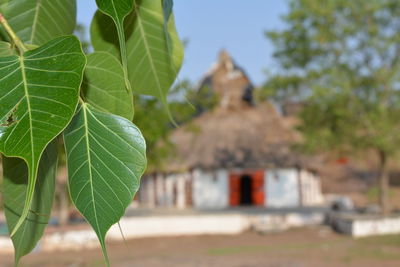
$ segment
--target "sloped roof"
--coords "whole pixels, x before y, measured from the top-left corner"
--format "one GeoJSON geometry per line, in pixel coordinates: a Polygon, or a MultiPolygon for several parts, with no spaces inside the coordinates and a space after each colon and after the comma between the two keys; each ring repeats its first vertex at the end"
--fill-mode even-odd
{"type": "Polygon", "coordinates": [[[187,169],[199,167],[204,169],[223,168],[247,168],[254,169],[272,167],[281,167],[294,166],[299,164],[299,159],[290,150],[290,145],[294,143],[296,139],[296,134],[285,126],[274,108],[271,104],[266,103],[255,107],[249,107],[241,109],[232,110],[216,109],[215,111],[206,113],[197,118],[192,122],[174,131],[171,137],[171,141],[175,144],[176,152],[175,159],[168,167],[172,169],[187,169]]]}

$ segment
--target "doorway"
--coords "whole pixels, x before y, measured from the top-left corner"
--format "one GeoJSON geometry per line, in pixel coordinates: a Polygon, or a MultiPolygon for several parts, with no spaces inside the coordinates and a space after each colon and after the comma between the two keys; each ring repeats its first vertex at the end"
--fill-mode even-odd
{"type": "Polygon", "coordinates": [[[240,205],[251,205],[253,204],[252,197],[252,187],[253,189],[252,182],[252,178],[251,176],[246,174],[247,175],[242,175],[240,179],[240,205]]]}
{"type": "Polygon", "coordinates": [[[229,175],[229,202],[230,206],[240,206],[238,205],[248,206],[252,205],[257,206],[265,206],[264,181],[264,170],[258,170],[256,171],[251,171],[231,173],[229,175]]]}

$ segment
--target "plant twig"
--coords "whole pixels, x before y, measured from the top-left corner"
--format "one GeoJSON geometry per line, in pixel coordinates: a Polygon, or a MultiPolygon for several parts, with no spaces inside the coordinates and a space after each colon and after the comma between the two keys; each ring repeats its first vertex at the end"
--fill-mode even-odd
{"type": "Polygon", "coordinates": [[[21,53],[22,53],[28,50],[27,49],[19,38],[12,29],[5,18],[1,12],[0,15],[0,23],[4,28],[10,37],[13,42],[17,47],[20,52],[21,53]]]}

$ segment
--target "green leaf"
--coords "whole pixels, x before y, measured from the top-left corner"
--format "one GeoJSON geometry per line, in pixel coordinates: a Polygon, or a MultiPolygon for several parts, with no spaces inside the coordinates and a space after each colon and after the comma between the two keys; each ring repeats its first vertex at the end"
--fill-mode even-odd
{"type": "Polygon", "coordinates": [[[131,0],[96,0],[96,3],[99,9],[104,13],[113,18],[114,22],[118,24],[122,25],[123,23],[124,18],[131,12],[133,5],[133,1],[131,0]]]}
{"type": "Polygon", "coordinates": [[[31,44],[41,45],[54,38],[64,35],[72,34],[75,27],[76,15],[76,0],[9,0],[2,4],[1,7],[4,16],[17,35],[23,42],[31,44]]]}
{"type": "Polygon", "coordinates": [[[173,0],[163,0],[163,5],[164,19],[167,23],[168,22],[171,15],[172,15],[173,9],[173,0]]]}
{"type": "MultiPolygon", "coordinates": [[[[6,33],[3,29],[4,28],[0,27],[0,40],[3,41],[7,41],[8,39],[6,38],[7,34],[6,33]]],[[[0,13],[4,14],[4,8],[7,4],[9,0],[0,0],[0,13]]]]}
{"type": "MultiPolygon", "coordinates": [[[[11,237],[15,248],[15,260],[17,265],[20,258],[30,252],[36,245],[40,239],[49,220],[53,202],[55,189],[55,181],[57,166],[57,161],[58,157],[55,142],[51,142],[44,152],[39,165],[38,177],[32,204],[28,216],[24,221],[19,230],[11,237]]],[[[3,157],[4,196],[5,214],[7,220],[8,228],[13,230],[22,213],[24,200],[26,196],[28,185],[28,170],[24,161],[18,158],[9,158],[3,157]]]]}
{"type": "Polygon", "coordinates": [[[123,68],[126,87],[129,92],[131,92],[131,86],[129,80],[128,73],[127,56],[125,40],[125,36],[123,24],[125,17],[132,11],[133,5],[133,0],[96,0],[97,5],[102,12],[112,18],[116,26],[117,32],[118,34],[119,46],[123,68]]]}
{"type": "MultiPolygon", "coordinates": [[[[138,93],[155,96],[161,99],[165,106],[167,106],[166,99],[168,91],[174,81],[181,66],[183,57],[183,47],[176,32],[173,16],[171,15],[167,25],[168,33],[165,33],[163,4],[161,0],[155,0],[137,1],[134,1],[134,10],[126,18],[124,26],[127,39],[126,43],[128,56],[128,64],[129,78],[133,89],[138,93]]],[[[110,18],[98,12],[96,13],[91,26],[91,38],[93,46],[96,51],[107,51],[115,55],[119,55],[117,39],[117,32],[110,18]]]]}
{"type": "Polygon", "coordinates": [[[67,155],[67,162],[69,177],[69,186],[71,198],[78,209],[92,226],[98,237],[102,246],[104,256],[108,262],[105,244],[105,234],[113,224],[117,223],[132,200],[139,187],[140,178],[146,167],[145,141],[139,129],[131,122],[121,117],[101,112],[87,104],[83,103],[71,123],[64,132],[64,138],[67,155]]]}
{"type": "Polygon", "coordinates": [[[11,47],[10,43],[2,41],[0,41],[0,57],[10,56],[14,54],[15,54],[15,53],[11,47]]]}
{"type": "Polygon", "coordinates": [[[134,109],[133,108],[132,94],[125,89],[124,73],[120,62],[112,55],[106,52],[95,52],[87,56],[87,64],[85,70],[85,76],[82,88],[86,101],[96,108],[102,111],[112,113],[123,117],[131,121],[133,118],[134,109]]]}
{"type": "Polygon", "coordinates": [[[45,148],[69,123],[74,114],[77,105],[79,89],[83,75],[83,71],[86,60],[78,40],[72,35],[55,39],[34,50],[28,51],[19,56],[0,57],[0,152],[9,157],[18,157],[25,160],[29,168],[28,191],[26,195],[25,207],[19,221],[15,227],[12,235],[16,232],[27,216],[32,201],[39,161],[45,148]]]}

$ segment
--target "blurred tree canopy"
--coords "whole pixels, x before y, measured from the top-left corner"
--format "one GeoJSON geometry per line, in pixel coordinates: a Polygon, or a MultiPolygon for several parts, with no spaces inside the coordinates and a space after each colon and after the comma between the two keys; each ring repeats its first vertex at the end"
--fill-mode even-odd
{"type": "Polygon", "coordinates": [[[305,138],[303,148],[309,151],[330,151],[335,150],[347,153],[358,151],[376,151],[379,158],[381,199],[382,213],[387,213],[389,208],[387,201],[388,181],[387,160],[396,154],[400,147],[400,10],[400,0],[328,0],[324,1],[304,0],[291,0],[289,13],[283,17],[287,27],[280,31],[266,32],[267,37],[273,42],[275,49],[274,57],[279,61],[281,73],[269,77],[264,89],[279,102],[292,101],[302,101],[306,104],[300,115],[303,123],[299,129],[305,138]]]}

